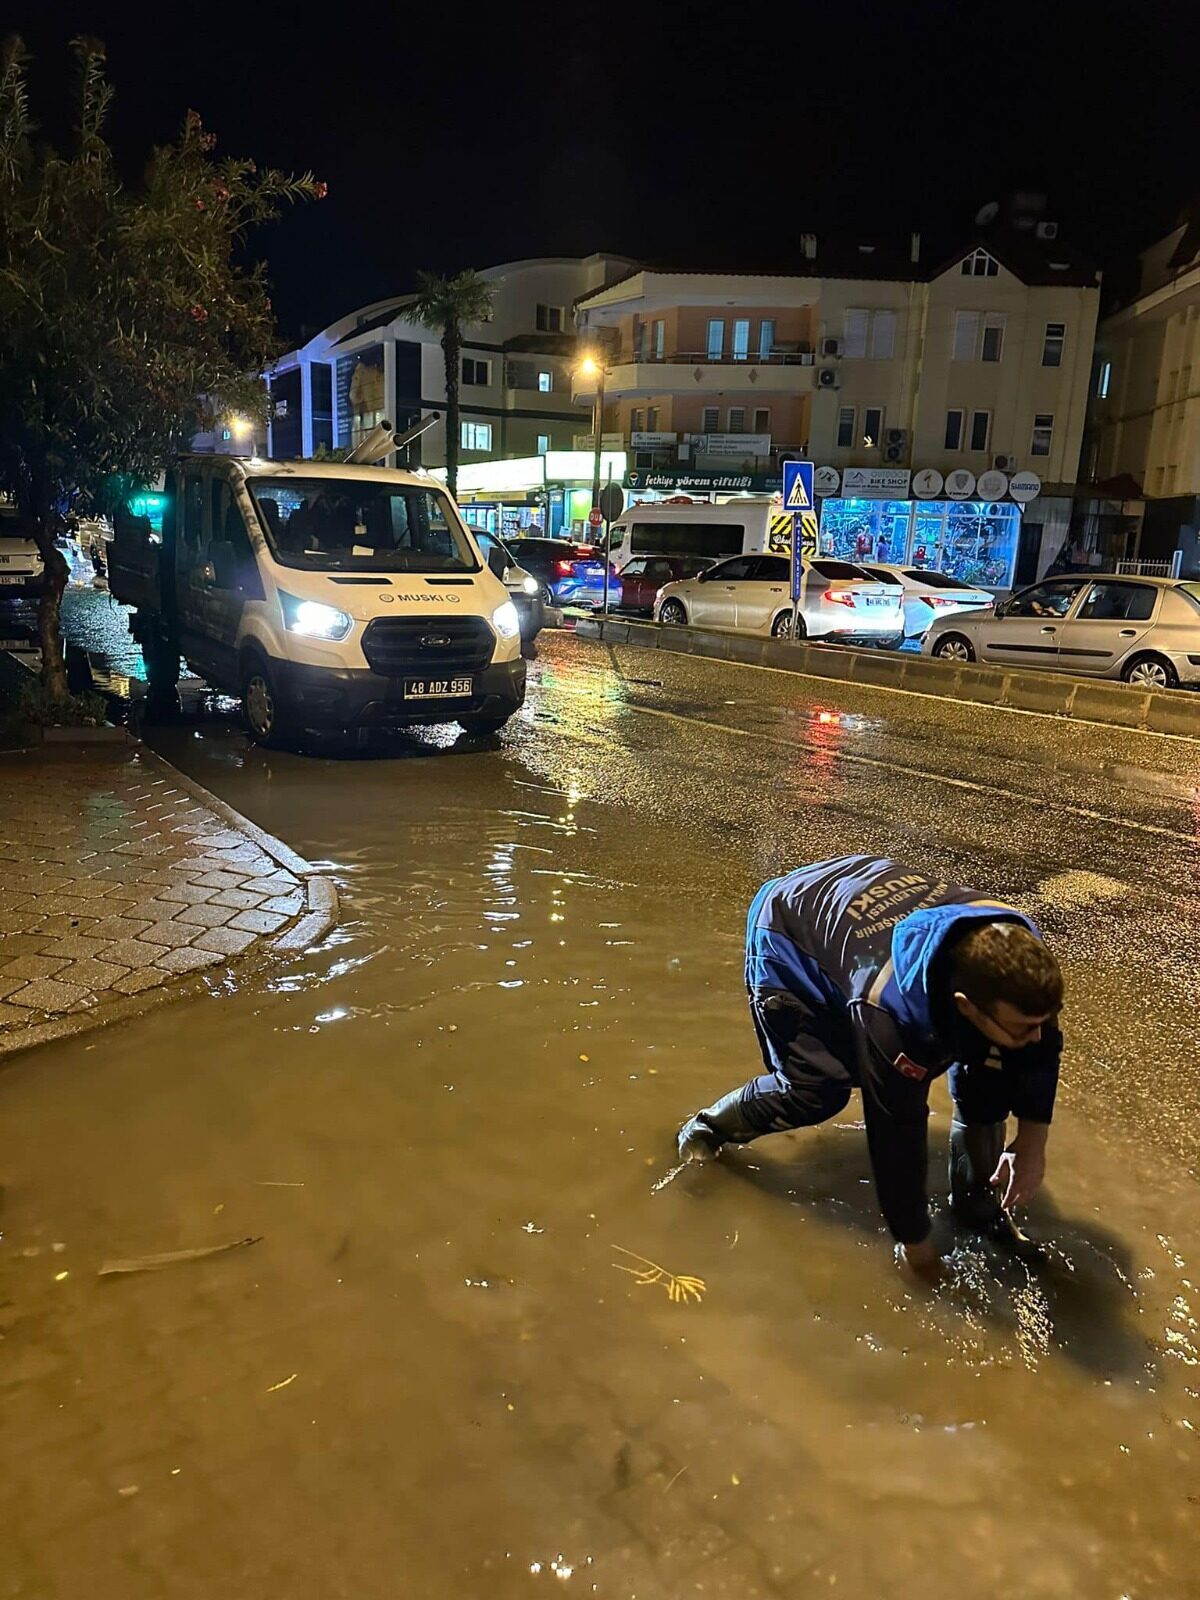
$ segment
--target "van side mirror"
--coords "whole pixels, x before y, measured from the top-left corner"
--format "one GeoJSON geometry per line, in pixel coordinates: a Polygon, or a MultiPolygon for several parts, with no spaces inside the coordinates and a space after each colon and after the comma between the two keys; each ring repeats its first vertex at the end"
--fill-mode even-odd
{"type": "Polygon", "coordinates": [[[507,563],[504,552],[498,546],[492,545],[489,550],[487,558],[489,569],[503,582],[507,571],[507,563]]]}

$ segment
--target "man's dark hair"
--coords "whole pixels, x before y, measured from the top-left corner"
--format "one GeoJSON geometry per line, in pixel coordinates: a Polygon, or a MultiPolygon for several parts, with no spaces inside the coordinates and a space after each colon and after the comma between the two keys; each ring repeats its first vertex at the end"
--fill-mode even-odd
{"type": "Polygon", "coordinates": [[[990,1010],[998,1000],[1004,1000],[1028,1017],[1057,1012],[1063,1003],[1064,983],[1058,962],[1042,941],[1027,929],[1015,922],[993,922],[976,925],[955,944],[951,956],[951,990],[963,994],[982,1010],[990,1010]]]}

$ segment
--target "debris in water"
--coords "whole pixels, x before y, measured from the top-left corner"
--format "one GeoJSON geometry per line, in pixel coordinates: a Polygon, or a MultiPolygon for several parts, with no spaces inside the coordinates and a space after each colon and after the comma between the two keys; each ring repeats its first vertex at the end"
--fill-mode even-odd
{"type": "Polygon", "coordinates": [[[522,1231],[531,1235],[535,1235],[544,1233],[544,1228],[536,1226],[532,1221],[527,1221],[522,1227],[522,1231]]]}
{"type": "Polygon", "coordinates": [[[675,1275],[644,1257],[614,1244],[614,1249],[634,1260],[642,1263],[642,1267],[631,1267],[618,1263],[611,1264],[617,1269],[633,1275],[641,1285],[663,1284],[671,1302],[685,1304],[693,1299],[699,1304],[707,1288],[706,1281],[689,1275],[675,1275]]]}
{"type": "Polygon", "coordinates": [[[268,1387],[267,1393],[275,1392],[285,1388],[295,1381],[298,1373],[294,1372],[286,1378],[268,1387]]]}
{"type": "Polygon", "coordinates": [[[306,1187],[305,1183],[298,1181],[272,1180],[256,1180],[256,1186],[273,1187],[306,1187]]]}
{"type": "Polygon", "coordinates": [[[681,1476],[688,1470],[688,1464],[684,1464],[672,1477],[663,1490],[664,1495],[668,1493],[681,1476]]]}
{"type": "Polygon", "coordinates": [[[99,1269],[98,1276],[118,1275],[157,1270],[175,1264],[202,1259],[261,1242],[262,1236],[248,1236],[216,1245],[164,1252],[136,1258],[111,1260],[103,1263],[99,1269]]]}
{"type": "Polygon", "coordinates": [[[677,1178],[682,1171],[689,1165],[689,1161],[684,1161],[672,1168],[661,1178],[652,1185],[651,1194],[658,1193],[677,1178]]]}
{"type": "Polygon", "coordinates": [[[122,1497],[132,1497],[138,1493],[140,1486],[135,1484],[128,1485],[119,1487],[117,1492],[122,1497]]]}

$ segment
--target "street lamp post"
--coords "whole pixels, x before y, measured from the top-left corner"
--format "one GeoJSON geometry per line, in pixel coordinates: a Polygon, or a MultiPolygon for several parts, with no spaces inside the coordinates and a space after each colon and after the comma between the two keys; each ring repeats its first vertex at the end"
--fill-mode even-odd
{"type": "Polygon", "coordinates": [[[593,462],[592,507],[599,506],[602,444],[603,412],[605,388],[605,368],[601,360],[590,355],[581,360],[578,371],[581,376],[595,378],[596,384],[593,406],[593,462]]]}

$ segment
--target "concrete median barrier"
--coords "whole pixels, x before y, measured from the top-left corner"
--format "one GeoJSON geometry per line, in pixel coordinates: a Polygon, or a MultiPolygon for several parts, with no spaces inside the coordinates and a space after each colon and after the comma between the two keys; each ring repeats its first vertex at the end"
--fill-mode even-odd
{"type": "Polygon", "coordinates": [[[955,664],[905,652],[865,650],[764,638],[715,630],[665,626],[622,619],[595,618],[579,622],[576,632],[582,637],[781,670],[818,678],[933,695],[969,703],[989,705],[1200,739],[1200,694],[1187,691],[1145,691],[1120,683],[1077,678],[1064,674],[1014,670],[971,663],[955,664]]]}

